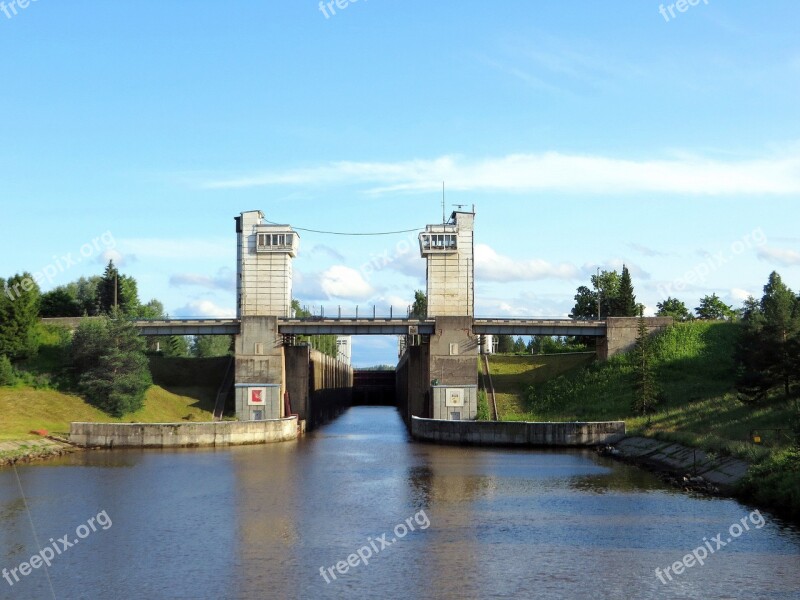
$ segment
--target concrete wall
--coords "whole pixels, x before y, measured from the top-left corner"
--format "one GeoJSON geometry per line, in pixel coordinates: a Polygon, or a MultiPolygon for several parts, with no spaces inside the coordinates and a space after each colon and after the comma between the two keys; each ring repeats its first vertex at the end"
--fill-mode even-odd
{"type": "Polygon", "coordinates": [[[285,347],[286,365],[286,386],[289,393],[292,411],[307,422],[308,429],[312,429],[334,418],[352,404],[353,370],[351,366],[306,346],[285,347]]]}
{"type": "Polygon", "coordinates": [[[442,385],[432,387],[431,419],[454,420],[474,419],[477,413],[477,386],[467,385],[450,386],[442,385]],[[453,401],[453,390],[459,396],[458,401],[453,401]]]}
{"type": "Polygon", "coordinates": [[[353,371],[351,366],[315,350],[311,350],[309,376],[308,428],[313,429],[335,418],[345,410],[352,405],[353,371]]]}
{"type": "MultiPolygon", "coordinates": [[[[598,340],[597,348],[598,358],[605,360],[617,354],[625,352],[634,347],[638,336],[639,317],[608,317],[607,322],[607,336],[598,340]]],[[[673,323],[672,317],[649,317],[645,319],[649,335],[664,329],[673,323]]]]}
{"type": "Polygon", "coordinates": [[[427,343],[422,345],[408,347],[397,366],[396,375],[396,395],[398,408],[406,424],[410,429],[412,416],[430,417],[430,392],[429,351],[430,347],[427,343]]]}
{"type": "Polygon", "coordinates": [[[272,402],[278,406],[270,406],[266,413],[278,418],[283,416],[283,395],[285,388],[285,362],[282,336],[278,332],[277,317],[242,317],[241,332],[236,338],[235,344],[236,354],[235,362],[236,402],[236,416],[241,421],[248,421],[254,418],[253,411],[261,409],[247,404],[247,388],[242,384],[278,384],[281,388],[273,395],[272,402]]]}
{"type": "Polygon", "coordinates": [[[546,423],[522,422],[453,421],[435,420],[414,417],[411,423],[411,433],[413,438],[422,441],[471,445],[496,446],[586,446],[612,444],[625,437],[625,422],[582,422],[546,423]]]}
{"type": "Polygon", "coordinates": [[[113,448],[128,447],[156,448],[218,446],[272,443],[293,440],[298,438],[298,422],[296,417],[272,421],[242,422],[227,421],[215,422],[162,424],[92,423],[70,423],[70,442],[81,446],[113,448]]]}

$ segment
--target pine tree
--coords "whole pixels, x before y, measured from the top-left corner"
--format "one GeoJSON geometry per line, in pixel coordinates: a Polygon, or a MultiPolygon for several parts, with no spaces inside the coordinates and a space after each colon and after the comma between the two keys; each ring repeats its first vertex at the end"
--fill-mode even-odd
{"type": "Polygon", "coordinates": [[[633,288],[631,276],[627,266],[623,265],[622,273],[620,279],[618,291],[617,295],[612,304],[613,310],[612,316],[623,317],[635,317],[638,313],[636,299],[633,288]]]}
{"type": "Polygon", "coordinates": [[[0,279],[0,353],[12,360],[27,358],[36,354],[39,344],[37,332],[40,304],[40,290],[30,273],[24,273],[15,275],[6,281],[0,279]]]}
{"type": "Polygon", "coordinates": [[[78,379],[78,388],[88,401],[112,416],[119,417],[138,410],[143,406],[145,393],[152,383],[148,361],[144,353],[144,339],[140,337],[136,328],[132,323],[119,317],[115,310],[114,318],[104,317],[96,321],[83,320],[77,329],[72,339],[72,363],[78,379]]]}

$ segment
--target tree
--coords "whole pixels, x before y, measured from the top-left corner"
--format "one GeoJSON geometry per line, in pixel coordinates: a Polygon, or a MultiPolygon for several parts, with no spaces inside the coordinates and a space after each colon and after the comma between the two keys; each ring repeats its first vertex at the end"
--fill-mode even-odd
{"type": "Polygon", "coordinates": [[[694,317],[689,311],[684,302],[676,298],[669,297],[662,302],[657,303],[657,309],[656,316],[661,317],[673,317],[676,321],[683,322],[692,320],[694,317]]]}
{"type": "Polygon", "coordinates": [[[152,299],[145,304],[138,306],[135,316],[140,319],[161,319],[168,318],[164,308],[163,303],[156,299],[152,299]]]}
{"type": "Polygon", "coordinates": [[[579,287],[575,296],[576,303],[569,316],[574,319],[603,319],[609,316],[616,316],[614,306],[619,294],[621,279],[620,275],[615,271],[603,271],[590,277],[593,290],[586,286],[579,287]],[[598,296],[600,301],[600,312],[598,316],[598,296]]]}
{"type": "Polygon", "coordinates": [[[98,283],[96,294],[96,299],[99,314],[110,314],[117,307],[123,315],[136,316],[140,305],[138,297],[138,287],[134,278],[129,276],[120,274],[111,259],[98,283]]]}
{"type": "Polygon", "coordinates": [[[513,344],[513,352],[516,354],[525,354],[526,350],[526,345],[522,337],[518,337],[513,344]]]}
{"type": "Polygon", "coordinates": [[[716,294],[704,296],[700,302],[700,306],[694,308],[698,318],[704,320],[730,320],[735,314],[733,308],[722,301],[716,294]]]}
{"type": "Polygon", "coordinates": [[[797,355],[800,348],[800,299],[785,285],[777,272],[771,272],[760,303],[750,298],[745,303],[742,320],[744,325],[735,354],[739,367],[737,385],[742,401],[764,401],[772,388],[781,387],[785,399],[789,399],[792,384],[800,380],[800,360],[797,355]]]}
{"type": "Polygon", "coordinates": [[[514,352],[514,341],[512,336],[503,334],[498,336],[498,350],[497,350],[499,354],[508,354],[514,352]]]}
{"type": "Polygon", "coordinates": [[[411,308],[410,318],[415,319],[427,319],[427,297],[425,292],[416,289],[414,301],[411,308]]]}
{"type": "Polygon", "coordinates": [[[634,354],[635,384],[636,392],[634,402],[634,411],[646,417],[648,426],[658,397],[658,387],[655,374],[654,366],[652,362],[650,337],[644,317],[643,309],[639,311],[638,332],[634,354]]]}
{"type": "Polygon", "coordinates": [[[598,319],[598,313],[597,292],[591,290],[585,286],[580,286],[577,290],[575,297],[575,304],[569,315],[571,319],[598,319]]]}
{"type": "Polygon", "coordinates": [[[212,357],[225,356],[231,353],[232,340],[231,336],[223,335],[196,335],[191,342],[191,354],[195,357],[212,357]]]}
{"type": "Polygon", "coordinates": [[[5,355],[12,360],[16,360],[33,356],[37,352],[39,344],[37,330],[39,318],[40,296],[40,289],[29,273],[25,272],[13,276],[6,281],[0,278],[0,339],[0,354],[5,355]]]}
{"type": "Polygon", "coordinates": [[[77,300],[71,295],[65,287],[61,286],[43,294],[42,293],[40,305],[40,316],[44,318],[63,317],[74,317],[81,316],[82,312],[81,307],[77,300]]]}
{"type": "Polygon", "coordinates": [[[8,357],[4,355],[0,355],[0,386],[13,386],[17,380],[17,375],[8,357]]]}
{"type": "Polygon", "coordinates": [[[152,384],[147,358],[144,353],[144,342],[133,323],[121,318],[120,311],[114,311],[113,318],[103,317],[97,320],[83,320],[74,333],[71,348],[72,361],[77,377],[78,388],[88,401],[110,415],[118,418],[138,410],[143,406],[146,391],[152,384]]]}
{"type": "Polygon", "coordinates": [[[621,317],[634,317],[639,314],[631,278],[630,273],[627,266],[623,265],[622,273],[619,280],[619,285],[617,289],[617,295],[612,299],[610,316],[621,317]]]}
{"type": "Polygon", "coordinates": [[[80,315],[95,316],[99,314],[99,310],[97,302],[98,290],[101,280],[101,276],[93,276],[89,277],[81,277],[77,280],[66,285],[65,290],[73,296],[80,306],[81,311],[80,315]]]}

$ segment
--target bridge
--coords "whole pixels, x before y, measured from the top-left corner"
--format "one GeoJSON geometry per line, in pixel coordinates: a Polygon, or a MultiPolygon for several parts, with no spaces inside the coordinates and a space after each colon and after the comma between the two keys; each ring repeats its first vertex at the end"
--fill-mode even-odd
{"type": "MultiPolygon", "coordinates": [[[[246,211],[235,217],[237,253],[236,318],[145,320],[135,321],[142,336],[198,335],[228,335],[234,338],[233,377],[229,383],[233,389],[219,389],[218,398],[225,399],[233,391],[237,417],[243,421],[277,419],[296,414],[312,428],[352,403],[355,373],[349,364],[324,355],[296,342],[296,336],[336,335],[341,336],[380,335],[398,336],[405,343],[395,376],[397,405],[409,426],[413,416],[447,420],[475,419],[478,384],[477,360],[480,348],[487,349],[487,335],[535,336],[575,336],[596,338],[598,358],[604,359],[632,346],[637,336],[637,318],[611,318],[593,321],[566,319],[506,318],[476,318],[474,314],[475,296],[474,211],[455,210],[447,222],[427,226],[419,235],[419,251],[426,264],[427,318],[379,318],[373,310],[372,318],[324,317],[296,318],[292,309],[293,261],[299,250],[300,236],[291,226],[269,222],[260,210],[246,211]]],[[[666,326],[672,319],[647,319],[649,332],[666,326]]]]}
{"type": "MultiPolygon", "coordinates": [[[[394,335],[398,336],[435,334],[436,319],[366,318],[321,318],[311,317],[302,319],[290,318],[277,318],[278,332],[283,335],[394,335]]],[[[607,333],[607,322],[569,319],[474,319],[472,329],[475,335],[561,336],[605,337],[607,333]]],[[[170,319],[166,320],[138,320],[134,322],[142,335],[153,336],[194,335],[238,335],[241,331],[241,319],[170,319]]]]}

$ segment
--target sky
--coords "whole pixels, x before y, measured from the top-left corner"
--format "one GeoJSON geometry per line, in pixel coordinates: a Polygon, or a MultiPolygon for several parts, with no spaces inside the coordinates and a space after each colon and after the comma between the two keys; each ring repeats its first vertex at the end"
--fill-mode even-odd
{"type": "MultiPolygon", "coordinates": [[[[269,220],[301,228],[346,233],[372,233],[417,229],[441,221],[442,181],[448,215],[458,204],[476,210],[476,315],[481,316],[567,316],[578,288],[598,269],[630,267],[637,297],[651,315],[666,296],[678,297],[691,308],[711,292],[738,307],[749,294],[759,295],[771,271],[777,270],[792,289],[800,290],[800,35],[800,5],[795,1],[699,0],[696,5],[652,1],[588,2],[365,0],[324,4],[311,0],[212,2],[42,0],[10,4],[0,4],[0,277],[24,271],[49,273],[43,291],[101,271],[110,258],[138,281],[141,300],[160,299],[171,316],[234,316],[235,216],[246,210],[261,209],[269,220]]],[[[415,289],[424,289],[424,265],[413,232],[382,236],[340,236],[301,231],[301,248],[295,263],[294,297],[315,310],[405,312],[415,289]]],[[[397,344],[394,338],[356,338],[355,364],[394,363],[397,344]]]]}

